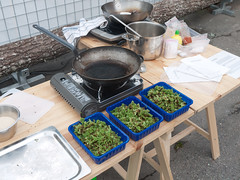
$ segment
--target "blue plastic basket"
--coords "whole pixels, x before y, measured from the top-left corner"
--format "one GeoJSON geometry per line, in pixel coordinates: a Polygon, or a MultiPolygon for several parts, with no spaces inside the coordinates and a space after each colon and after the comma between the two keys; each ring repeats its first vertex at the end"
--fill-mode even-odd
{"type": "Polygon", "coordinates": [[[175,118],[189,110],[190,105],[193,104],[193,100],[188,97],[175,89],[166,83],[164,82],[160,82],[158,83],[153,85],[139,92],[139,93],[141,97],[143,102],[147,104],[147,105],[151,107],[156,111],[163,116],[166,121],[170,121],[175,118]],[[173,89],[173,92],[178,93],[184,102],[186,102],[186,105],[183,107],[172,113],[169,113],[165,111],[157,105],[151,101],[146,97],[149,90],[154,88],[156,86],[161,86],[165,88],[166,89],[173,89]]]}
{"type": "Polygon", "coordinates": [[[106,117],[103,113],[97,112],[85,118],[85,121],[89,121],[89,119],[94,120],[92,119],[98,120],[98,119],[105,122],[108,126],[109,124],[112,130],[113,131],[121,137],[121,141],[123,141],[123,143],[119,145],[107,152],[100,156],[95,156],[82,142],[75,134],[74,131],[74,127],[72,126],[76,125],[80,123],[79,121],[73,124],[68,127],[68,131],[70,132],[73,137],[80,145],[90,156],[94,161],[96,164],[100,164],[118,153],[123,150],[125,149],[126,143],[130,142],[129,141],[129,137],[123,132],[106,117]]]}
{"type": "Polygon", "coordinates": [[[163,121],[163,117],[151,108],[145,104],[140,100],[134,96],[130,96],[130,97],[124,99],[108,107],[107,108],[106,110],[109,115],[110,119],[111,120],[122,130],[132,139],[135,141],[137,141],[141,139],[149,134],[155,130],[159,128],[160,123],[163,121]],[[129,105],[132,101],[137,104],[140,104],[140,106],[146,108],[144,109],[149,109],[150,112],[148,112],[154,116],[152,117],[156,117],[160,120],[155,123],[142,131],[138,133],[136,133],[131,130],[115,116],[110,112],[123,104],[129,105]]]}

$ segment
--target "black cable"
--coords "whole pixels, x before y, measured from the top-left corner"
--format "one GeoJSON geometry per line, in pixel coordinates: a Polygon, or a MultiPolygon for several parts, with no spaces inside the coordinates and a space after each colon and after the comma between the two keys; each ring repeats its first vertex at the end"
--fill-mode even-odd
{"type": "Polygon", "coordinates": [[[10,80],[11,78],[12,80],[12,76],[10,75],[7,76],[3,78],[1,78],[0,83],[1,84],[6,82],[10,80]]]}
{"type": "Polygon", "coordinates": [[[36,74],[43,74],[50,75],[54,74],[58,71],[60,71],[64,69],[69,63],[69,61],[73,60],[70,58],[68,58],[70,59],[65,62],[67,63],[63,63],[65,64],[61,67],[56,69],[52,69],[48,71],[33,71],[29,73],[33,75],[36,74]]]}

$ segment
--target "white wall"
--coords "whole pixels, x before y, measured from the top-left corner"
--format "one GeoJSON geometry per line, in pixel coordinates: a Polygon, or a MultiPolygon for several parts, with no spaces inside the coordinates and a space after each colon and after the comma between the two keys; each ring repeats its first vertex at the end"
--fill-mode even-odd
{"type": "MultiPolygon", "coordinates": [[[[32,28],[32,24],[36,23],[46,28],[51,30],[69,24],[77,22],[80,18],[84,18],[89,19],[97,17],[102,14],[100,7],[104,4],[114,0],[0,0],[0,45],[37,35],[39,33],[36,29],[32,28]]],[[[143,0],[147,2],[154,3],[162,0],[143,0]]]]}

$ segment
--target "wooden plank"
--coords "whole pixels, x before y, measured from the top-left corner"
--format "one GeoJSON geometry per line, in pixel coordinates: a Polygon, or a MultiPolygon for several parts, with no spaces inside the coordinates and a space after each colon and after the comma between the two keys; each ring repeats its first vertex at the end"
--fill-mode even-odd
{"type": "Polygon", "coordinates": [[[144,138],[142,140],[143,146],[147,145],[148,144],[154,140],[155,139],[172,130],[174,126],[175,127],[178,126],[180,124],[186,119],[190,117],[194,114],[194,110],[193,112],[190,108],[189,111],[188,111],[185,113],[179,116],[173,120],[169,122],[165,121],[161,122],[160,125],[159,129],[158,129],[154,131],[149,135],[148,135],[144,138]]]}
{"type": "Polygon", "coordinates": [[[168,161],[170,165],[170,148],[171,144],[170,141],[171,143],[172,133],[173,129],[169,131],[168,132],[161,136],[161,138],[163,141],[164,145],[168,160],[168,161]]]}
{"type": "Polygon", "coordinates": [[[209,128],[210,140],[212,155],[212,157],[214,160],[218,158],[220,155],[219,143],[218,136],[216,120],[214,104],[213,103],[209,105],[206,110],[207,114],[208,128],[209,128]]]}
{"type": "MultiPolygon", "coordinates": [[[[172,135],[172,133],[173,129],[171,130],[163,135],[162,134],[161,138],[163,141],[166,153],[166,157],[168,161],[168,162],[170,166],[170,145],[171,147],[170,142],[172,135]]],[[[163,170],[161,170],[160,175],[160,179],[164,179],[164,175],[163,170]]]]}
{"type": "Polygon", "coordinates": [[[156,154],[155,147],[153,150],[155,151],[155,155],[154,156],[150,156],[146,153],[143,154],[143,158],[156,170],[161,174],[162,173],[160,165],[154,160],[151,158],[154,157],[156,154]]]}
{"type": "Polygon", "coordinates": [[[170,167],[166,151],[165,150],[164,143],[163,141],[160,137],[158,138],[153,141],[155,149],[156,149],[158,160],[160,164],[161,165],[160,170],[163,174],[165,179],[170,180],[174,179],[173,178],[170,167]]]}
{"type": "Polygon", "coordinates": [[[196,129],[194,128],[196,127],[190,126],[186,128],[177,134],[172,137],[171,141],[171,145],[176,143],[177,142],[191,133],[196,129]]]}
{"type": "Polygon", "coordinates": [[[126,179],[127,173],[121,165],[117,163],[118,164],[113,165],[113,167],[123,179],[126,179]]]}
{"type": "Polygon", "coordinates": [[[197,132],[208,140],[210,140],[210,138],[209,133],[197,125],[191,121],[187,119],[188,120],[186,120],[183,122],[189,125],[189,126],[193,126],[197,132]]]}
{"type": "Polygon", "coordinates": [[[137,150],[134,154],[130,156],[129,161],[127,173],[126,180],[138,180],[140,169],[142,161],[143,154],[144,148],[144,146],[141,147],[141,148],[137,150]]]}
{"type": "Polygon", "coordinates": [[[103,46],[111,46],[114,44],[110,44],[100,40],[100,39],[94,37],[91,35],[89,35],[85,37],[81,37],[80,42],[79,40],[77,47],[78,45],[78,49],[81,49],[82,45],[86,46],[90,48],[98,47],[103,46]]]}
{"type": "Polygon", "coordinates": [[[156,156],[157,152],[156,154],[156,149],[154,148],[150,150],[149,151],[144,153],[145,156],[148,157],[152,158],[152,157],[156,156]]]}

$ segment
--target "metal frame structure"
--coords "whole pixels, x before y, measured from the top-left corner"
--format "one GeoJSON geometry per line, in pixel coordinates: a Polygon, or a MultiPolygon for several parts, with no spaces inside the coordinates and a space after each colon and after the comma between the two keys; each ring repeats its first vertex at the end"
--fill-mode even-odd
{"type": "Polygon", "coordinates": [[[221,1],[219,6],[215,5],[211,5],[210,7],[215,10],[212,11],[212,14],[216,15],[217,14],[225,14],[231,16],[235,16],[234,13],[234,11],[230,10],[231,8],[231,6],[227,6],[227,4],[233,2],[233,0],[223,0],[221,1]]]}

